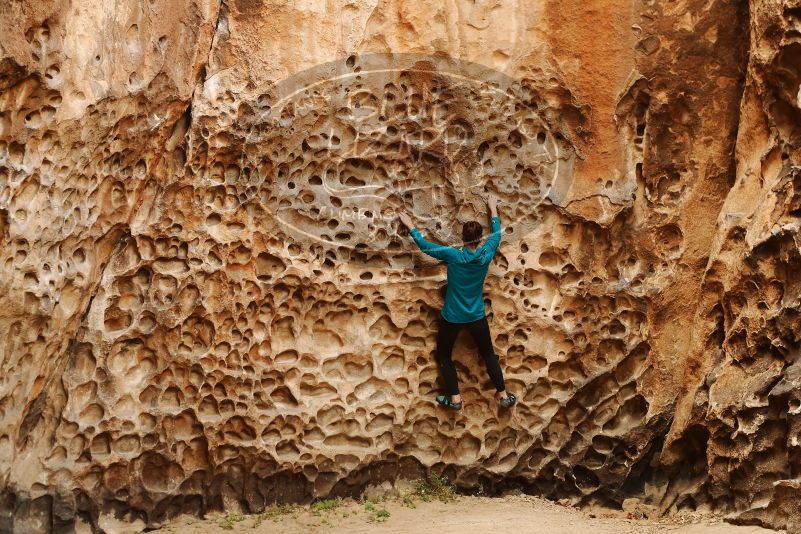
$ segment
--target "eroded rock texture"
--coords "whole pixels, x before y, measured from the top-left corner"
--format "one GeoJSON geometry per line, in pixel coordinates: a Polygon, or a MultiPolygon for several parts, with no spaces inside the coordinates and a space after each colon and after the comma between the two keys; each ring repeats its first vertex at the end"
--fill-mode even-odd
{"type": "Polygon", "coordinates": [[[469,3],[155,0],[119,7],[81,0],[28,3],[5,0],[0,18],[0,484],[0,530],[61,531],[118,518],[156,524],[178,513],[224,508],[258,511],[273,502],[358,494],[371,484],[443,470],[463,488],[496,490],[511,486],[579,502],[619,503],[629,495],[640,495],[666,510],[699,506],[731,511],[736,520],[797,529],[799,408],[796,321],[801,291],[797,283],[798,161],[801,8],[777,0],[668,2],[607,0],[469,3]],[[467,405],[458,416],[434,409],[438,377],[432,354],[444,269],[413,250],[393,214],[406,208],[431,235],[455,244],[460,221],[485,216],[482,194],[497,193],[506,233],[487,282],[488,312],[509,388],[523,401],[513,412],[500,412],[470,340],[462,339],[455,353],[467,405]]]}

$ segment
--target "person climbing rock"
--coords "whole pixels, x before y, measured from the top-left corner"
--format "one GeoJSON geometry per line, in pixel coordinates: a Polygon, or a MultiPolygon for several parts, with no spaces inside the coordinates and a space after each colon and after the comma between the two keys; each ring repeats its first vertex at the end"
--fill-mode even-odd
{"type": "Polygon", "coordinates": [[[492,340],[484,309],[483,286],[490,264],[501,240],[501,224],[497,209],[497,198],[491,194],[487,200],[490,217],[491,234],[480,247],[483,230],[481,223],[474,221],[465,222],[462,229],[463,247],[457,248],[435,244],[426,240],[406,213],[399,213],[400,222],[409,229],[411,236],[422,252],[447,264],[447,286],[444,305],[441,311],[436,351],[437,362],[446,387],[446,395],[438,395],[435,400],[446,409],[459,410],[462,406],[457,374],[452,358],[452,350],[458,334],[463,328],[471,334],[483,359],[489,375],[496,389],[496,397],[501,407],[511,407],[518,401],[514,395],[506,391],[502,370],[493,349],[492,340]]]}

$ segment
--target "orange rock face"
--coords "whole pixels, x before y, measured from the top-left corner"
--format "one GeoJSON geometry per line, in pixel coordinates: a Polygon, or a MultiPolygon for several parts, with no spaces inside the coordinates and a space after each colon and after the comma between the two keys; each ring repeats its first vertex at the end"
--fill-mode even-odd
{"type": "Polygon", "coordinates": [[[626,2],[607,0],[466,3],[152,0],[119,7],[98,2],[53,0],[27,3],[8,1],[0,19],[0,531],[59,532],[123,520],[155,525],[179,513],[235,508],[258,512],[270,503],[359,494],[370,485],[442,471],[463,488],[491,491],[512,487],[582,503],[618,504],[634,495],[666,511],[699,506],[732,512],[732,519],[790,529],[798,527],[799,466],[798,277],[799,171],[801,12],[788,1],[626,2]],[[486,219],[485,194],[498,195],[505,236],[486,283],[487,314],[509,387],[522,401],[512,412],[499,411],[474,346],[464,337],[455,352],[466,408],[457,415],[436,410],[433,397],[439,386],[433,352],[444,269],[418,252],[396,222],[399,209],[410,213],[431,238],[456,245],[461,222],[486,219]]]}

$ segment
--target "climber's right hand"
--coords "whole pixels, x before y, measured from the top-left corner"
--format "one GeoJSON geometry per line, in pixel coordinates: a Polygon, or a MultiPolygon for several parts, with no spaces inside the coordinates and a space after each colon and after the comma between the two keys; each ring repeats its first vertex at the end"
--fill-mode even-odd
{"type": "Polygon", "coordinates": [[[497,211],[498,197],[494,194],[490,193],[487,198],[487,203],[491,216],[493,217],[497,216],[497,211]]]}
{"type": "Polygon", "coordinates": [[[414,224],[411,218],[405,212],[401,212],[398,216],[400,221],[406,228],[410,229],[414,228],[414,224]]]}

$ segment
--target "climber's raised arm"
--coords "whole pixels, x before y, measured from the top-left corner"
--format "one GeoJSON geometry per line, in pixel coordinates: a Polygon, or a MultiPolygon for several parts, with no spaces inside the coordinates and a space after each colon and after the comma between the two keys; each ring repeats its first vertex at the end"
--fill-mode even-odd
{"type": "Polygon", "coordinates": [[[399,215],[400,222],[409,229],[411,236],[422,252],[436,259],[447,262],[457,260],[459,256],[459,252],[454,248],[429,242],[422,236],[421,232],[417,229],[409,216],[405,212],[401,212],[399,215]]]}
{"type": "Polygon", "coordinates": [[[500,219],[498,215],[497,206],[498,200],[496,196],[492,194],[490,194],[487,199],[490,218],[490,234],[484,245],[490,252],[493,256],[500,243],[501,237],[501,226],[500,219]]]}

